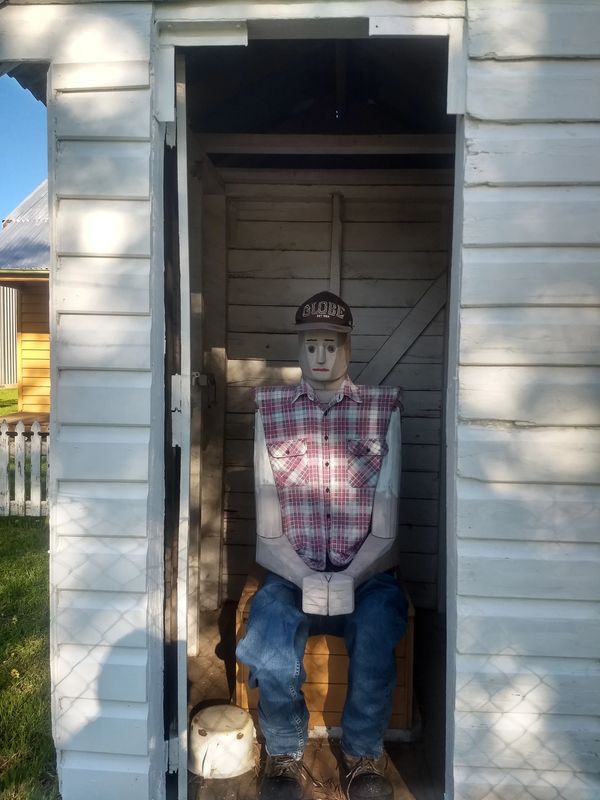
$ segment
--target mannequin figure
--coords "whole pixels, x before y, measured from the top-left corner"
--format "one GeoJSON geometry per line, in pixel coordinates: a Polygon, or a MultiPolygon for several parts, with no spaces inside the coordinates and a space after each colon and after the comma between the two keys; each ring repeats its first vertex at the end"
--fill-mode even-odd
{"type": "Polygon", "coordinates": [[[348,376],[351,348],[352,312],[342,299],[324,291],[301,304],[296,314],[302,381],[296,386],[262,387],[256,391],[255,478],[257,517],[256,561],[269,571],[253,601],[246,636],[238,644],[237,657],[250,667],[250,685],[259,688],[259,717],[268,757],[260,792],[261,800],[301,800],[307,775],[301,760],[307,737],[308,714],[302,692],[304,647],[310,633],[327,633],[344,637],[350,660],[348,690],[342,721],[343,787],[349,800],[393,800],[393,789],[384,776],[383,736],[389,720],[395,677],[395,647],[406,627],[406,602],[402,591],[390,571],[398,562],[396,539],[400,474],[400,391],[390,387],[357,387],[348,376]]]}

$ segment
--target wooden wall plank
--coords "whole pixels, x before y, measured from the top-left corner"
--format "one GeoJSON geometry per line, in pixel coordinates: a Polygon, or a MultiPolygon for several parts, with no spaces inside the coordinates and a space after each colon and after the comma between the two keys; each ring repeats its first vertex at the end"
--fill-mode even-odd
{"type": "Polygon", "coordinates": [[[585,718],[559,715],[503,713],[472,714],[457,712],[456,718],[455,764],[483,767],[552,769],[559,763],[562,769],[578,771],[596,771],[597,765],[594,750],[594,741],[600,733],[600,722],[591,717],[585,718]]]}
{"type": "Polygon", "coordinates": [[[145,677],[148,655],[146,649],[121,647],[110,648],[65,644],[59,645],[56,663],[56,686],[62,697],[78,697],[102,700],[145,702],[147,698],[147,689],[145,677]]]}
{"type": "Polygon", "coordinates": [[[600,634],[600,622],[597,603],[538,600],[486,598],[463,598],[459,596],[458,603],[459,624],[457,634],[457,653],[469,654],[555,657],[568,654],[570,658],[597,658],[597,639],[600,634]]]}
{"type": "Polygon", "coordinates": [[[463,242],[465,246],[594,245],[600,244],[600,231],[597,225],[597,209],[600,198],[600,190],[596,187],[564,187],[559,190],[551,187],[506,188],[484,187],[472,187],[464,189],[464,217],[463,242]]]}
{"type": "Polygon", "coordinates": [[[150,396],[151,372],[133,372],[83,371],[61,370],[55,392],[56,413],[58,421],[63,424],[150,425],[150,396]]]}
{"type": "Polygon", "coordinates": [[[56,121],[56,134],[59,139],[72,138],[126,138],[138,140],[148,140],[150,136],[150,90],[122,90],[93,93],[58,93],[52,106],[56,121]]]}
{"type": "Polygon", "coordinates": [[[600,308],[557,308],[517,308],[463,309],[461,316],[460,360],[462,364],[483,365],[548,365],[591,366],[600,364],[600,353],[597,346],[600,335],[600,308]]]}
{"type": "Polygon", "coordinates": [[[600,126],[590,123],[583,124],[551,123],[504,125],[466,120],[466,136],[465,185],[485,184],[496,185],[535,185],[568,183],[575,184],[598,183],[600,179],[600,169],[596,155],[600,126]]]}
{"type": "Polygon", "coordinates": [[[468,51],[470,58],[496,59],[546,58],[594,58],[600,56],[600,8],[592,2],[574,4],[546,2],[506,2],[501,9],[487,0],[469,0],[468,51]]]}
{"type": "Polygon", "coordinates": [[[459,479],[457,483],[457,526],[460,538],[497,539],[561,542],[583,542],[600,543],[600,486],[560,485],[544,485],[509,483],[483,483],[477,480],[459,479]]]}
{"type": "Polygon", "coordinates": [[[9,12],[3,15],[3,34],[0,52],[1,61],[21,61],[25,53],[33,60],[72,63],[104,61],[108,58],[116,61],[146,59],[150,48],[151,18],[149,7],[131,6],[121,3],[112,3],[107,7],[85,3],[78,9],[68,5],[57,9],[42,3],[38,6],[11,8],[9,12]]]}
{"type": "Polygon", "coordinates": [[[84,797],[88,800],[103,800],[106,796],[117,797],[126,797],[130,800],[146,800],[155,784],[150,778],[149,757],[140,756],[94,753],[83,753],[76,751],[66,751],[62,753],[61,784],[63,796],[76,798],[84,797]]]}
{"type": "Polygon", "coordinates": [[[549,791],[571,800],[595,800],[600,792],[600,778],[597,774],[561,769],[551,770],[511,769],[463,767],[456,766],[454,770],[456,791],[462,794],[459,796],[479,798],[488,796],[493,792],[498,800],[515,800],[520,797],[543,797],[549,791]]]}
{"type": "Polygon", "coordinates": [[[501,540],[497,543],[488,539],[482,542],[477,540],[464,540],[459,547],[458,561],[457,588],[461,595],[496,597],[518,597],[557,600],[600,600],[600,583],[597,578],[600,571],[600,546],[594,544],[538,543],[501,540]],[[577,581],[572,580],[573,575],[577,575],[577,581]]]}
{"type": "Polygon", "coordinates": [[[52,442],[52,468],[55,479],[76,481],[83,476],[90,480],[146,481],[148,473],[149,441],[149,429],[145,427],[115,427],[101,426],[94,428],[89,426],[63,425],[52,442]]]}
{"type": "Polygon", "coordinates": [[[57,252],[62,255],[131,256],[149,257],[151,252],[150,205],[148,201],[108,200],[86,200],[64,199],[59,201],[57,216],[57,252]]]}
{"type": "MultiPolygon", "coordinates": [[[[295,307],[283,306],[243,306],[230,304],[228,310],[228,329],[233,332],[253,332],[288,333],[293,330],[294,324],[295,307]]],[[[408,314],[408,308],[397,308],[374,307],[353,309],[353,317],[354,323],[353,334],[389,335],[403,318],[408,314]]]]}
{"type": "Polygon", "coordinates": [[[150,73],[148,59],[140,60],[114,61],[67,63],[55,62],[53,66],[53,90],[62,92],[69,91],[92,91],[118,89],[147,88],[150,84],[150,73]]]}
{"type": "Polygon", "coordinates": [[[117,538],[70,537],[60,544],[53,554],[53,576],[61,590],[122,591],[145,593],[147,587],[146,573],[147,549],[147,542],[141,539],[121,537],[117,538]]]}
{"type": "Polygon", "coordinates": [[[72,644],[98,646],[120,646],[145,648],[147,643],[146,616],[147,612],[147,595],[110,592],[112,593],[68,590],[59,593],[55,624],[56,641],[66,644],[72,644]]]}
{"type": "Polygon", "coordinates": [[[150,370],[150,318],[143,316],[124,316],[61,314],[57,331],[57,360],[59,368],[133,369],[150,370]]]}
{"type": "Polygon", "coordinates": [[[493,712],[502,707],[506,712],[529,713],[538,713],[543,709],[546,713],[563,714],[600,715],[600,665],[593,659],[531,658],[508,656],[471,656],[459,655],[457,659],[457,710],[463,712],[493,712]]]}
{"type": "Polygon", "coordinates": [[[57,269],[54,274],[54,305],[58,313],[73,312],[95,314],[149,313],[150,308],[150,260],[143,258],[115,258],[71,257],[63,256],[58,259],[57,269]]]}
{"type": "Polygon", "coordinates": [[[467,94],[467,112],[470,116],[481,119],[521,123],[529,121],[600,121],[600,61],[571,60],[559,61],[516,61],[508,62],[471,60],[468,65],[467,94]]]}
{"type": "MultiPolygon", "coordinates": [[[[284,360],[288,361],[297,360],[298,352],[298,339],[296,333],[273,336],[269,334],[249,333],[238,333],[230,332],[228,336],[227,351],[230,357],[235,360],[248,358],[254,360],[257,356],[265,359],[284,360]]],[[[370,360],[388,337],[382,336],[352,336],[352,358],[354,362],[365,362],[370,360]]]]}
{"type": "Polygon", "coordinates": [[[102,482],[88,481],[68,481],[60,480],[59,491],[55,512],[55,527],[58,537],[77,536],[88,536],[93,538],[107,536],[145,537],[147,524],[148,485],[144,482],[122,484],[115,481],[102,482]]]}
{"type": "Polygon", "coordinates": [[[486,248],[464,248],[461,294],[461,306],[549,305],[594,306],[600,302],[600,249],[593,247],[534,247],[486,248]]]}
{"type": "Polygon", "coordinates": [[[150,142],[88,141],[75,141],[67,140],[57,142],[55,186],[56,195],[61,196],[128,198],[148,198],[150,193],[150,142]]]}
{"type": "Polygon", "coordinates": [[[530,366],[508,367],[462,366],[459,395],[459,417],[466,420],[490,420],[513,421],[523,424],[567,426],[572,425],[600,425],[600,371],[595,368],[577,367],[546,367],[530,366]]]}
{"type": "Polygon", "coordinates": [[[112,752],[120,754],[145,755],[148,753],[148,705],[144,703],[121,703],[80,698],[63,698],[60,702],[60,709],[56,715],[54,736],[57,748],[90,752],[112,752]]]}
{"type": "Polygon", "coordinates": [[[458,426],[458,474],[462,477],[491,482],[573,484],[600,484],[600,429],[580,428],[521,428],[462,424],[458,426]]]}

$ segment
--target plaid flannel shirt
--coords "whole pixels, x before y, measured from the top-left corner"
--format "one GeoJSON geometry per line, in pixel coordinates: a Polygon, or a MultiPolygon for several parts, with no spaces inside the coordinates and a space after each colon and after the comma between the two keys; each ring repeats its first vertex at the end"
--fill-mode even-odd
{"type": "Polygon", "coordinates": [[[255,397],[264,427],[266,444],[280,502],[283,532],[306,564],[314,570],[325,570],[328,564],[341,568],[349,564],[370,532],[374,496],[382,461],[387,452],[386,435],[392,412],[400,405],[400,392],[397,388],[356,386],[348,377],[326,407],[322,406],[310,385],[303,380],[296,386],[268,386],[257,389],[255,397]]]}

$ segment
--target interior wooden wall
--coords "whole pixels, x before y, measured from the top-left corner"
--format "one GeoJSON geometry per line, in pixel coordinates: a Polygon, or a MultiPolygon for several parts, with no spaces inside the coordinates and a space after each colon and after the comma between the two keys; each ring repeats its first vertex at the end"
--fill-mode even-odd
{"type": "Polygon", "coordinates": [[[445,301],[444,283],[449,261],[449,222],[451,218],[452,175],[450,171],[268,171],[224,169],[222,175],[224,196],[217,203],[206,197],[204,226],[204,304],[211,319],[226,319],[224,376],[216,375],[219,396],[221,379],[225,384],[223,411],[210,408],[211,421],[204,433],[204,450],[209,453],[221,426],[214,420],[223,414],[222,474],[216,475],[214,458],[203,470],[203,483],[211,504],[204,515],[212,522],[203,531],[203,542],[221,540],[221,599],[237,599],[254,558],[255,526],[252,459],[253,455],[254,387],[267,383],[296,383],[300,377],[293,320],[296,307],[311,294],[329,287],[333,193],[342,194],[343,245],[341,294],[354,310],[355,328],[352,337],[351,377],[361,380],[360,373],[383,358],[383,346],[393,349],[375,382],[403,386],[403,465],[400,531],[403,552],[402,573],[416,605],[435,608],[438,600],[439,553],[443,551],[440,511],[441,421],[445,342],[445,309],[422,314],[423,299],[442,285],[441,307],[445,301]],[[409,317],[424,318],[423,329],[410,346],[394,350],[396,328],[409,317]],[[222,490],[222,519],[215,521],[215,481],[222,490]],[[220,281],[213,271],[224,272],[220,281]]]}

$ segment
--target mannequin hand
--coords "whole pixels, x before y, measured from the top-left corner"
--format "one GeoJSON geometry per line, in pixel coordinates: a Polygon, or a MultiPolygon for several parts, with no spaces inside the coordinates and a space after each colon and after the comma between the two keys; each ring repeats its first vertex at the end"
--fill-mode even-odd
{"type": "Polygon", "coordinates": [[[315,572],[304,577],[302,581],[302,609],[304,613],[323,615],[328,615],[328,609],[329,580],[332,573],[315,572]]]}
{"type": "Polygon", "coordinates": [[[354,609],[354,580],[350,575],[340,572],[338,573],[332,573],[329,583],[328,613],[331,616],[353,613],[354,609]]]}

